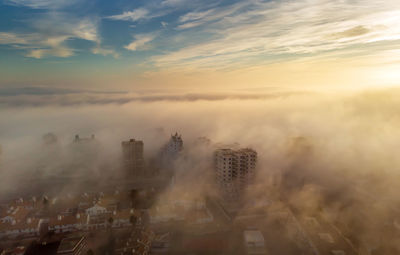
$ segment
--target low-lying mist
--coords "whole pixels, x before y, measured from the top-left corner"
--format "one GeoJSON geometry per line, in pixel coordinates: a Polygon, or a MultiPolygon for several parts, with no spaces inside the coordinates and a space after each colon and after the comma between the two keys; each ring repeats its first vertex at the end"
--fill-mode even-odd
{"type": "Polygon", "coordinates": [[[178,194],[200,194],[207,190],[207,185],[212,179],[212,165],[207,160],[212,152],[198,146],[197,137],[206,137],[213,143],[231,144],[237,143],[244,147],[250,147],[258,151],[258,167],[257,190],[252,190],[253,194],[263,193],[267,198],[269,189],[284,198],[306,214],[324,210],[334,218],[342,218],[347,222],[362,218],[364,224],[354,223],[351,227],[367,242],[373,242],[386,234],[385,226],[393,223],[400,208],[398,188],[400,183],[398,152],[400,148],[400,89],[386,89],[347,93],[300,93],[263,97],[225,97],[217,98],[201,97],[189,100],[184,97],[162,98],[151,100],[135,100],[124,103],[105,103],[70,105],[61,106],[53,104],[53,100],[29,107],[8,105],[0,109],[0,143],[2,147],[0,162],[0,191],[5,197],[8,192],[25,189],[20,178],[37,178],[73,172],[76,176],[90,174],[96,181],[103,182],[118,173],[121,141],[133,138],[145,141],[145,158],[150,159],[168,139],[171,133],[179,132],[183,138],[187,158],[177,165],[177,170],[184,179],[176,181],[178,194]],[[82,156],[71,145],[76,133],[85,138],[95,133],[97,144],[97,158],[82,156]],[[50,131],[57,136],[57,143],[45,147],[42,136],[50,131]]]}

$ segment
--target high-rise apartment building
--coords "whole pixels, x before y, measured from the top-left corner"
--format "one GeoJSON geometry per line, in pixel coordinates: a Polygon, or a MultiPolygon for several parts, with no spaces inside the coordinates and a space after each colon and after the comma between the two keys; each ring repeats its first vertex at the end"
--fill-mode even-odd
{"type": "Polygon", "coordinates": [[[183,141],[180,134],[179,136],[177,132],[175,135],[171,135],[171,137],[169,141],[165,146],[164,148],[164,152],[168,157],[173,158],[177,156],[180,151],[182,151],[183,147],[183,141]]]}
{"type": "Polygon", "coordinates": [[[124,166],[127,172],[127,173],[135,175],[143,175],[144,173],[144,146],[143,141],[138,141],[134,139],[130,139],[129,141],[123,141],[122,143],[123,159],[124,166]]]}
{"type": "Polygon", "coordinates": [[[215,163],[216,181],[223,199],[229,203],[239,201],[248,185],[254,180],[257,157],[257,152],[251,149],[246,148],[237,150],[229,149],[218,149],[214,154],[215,163]]]}

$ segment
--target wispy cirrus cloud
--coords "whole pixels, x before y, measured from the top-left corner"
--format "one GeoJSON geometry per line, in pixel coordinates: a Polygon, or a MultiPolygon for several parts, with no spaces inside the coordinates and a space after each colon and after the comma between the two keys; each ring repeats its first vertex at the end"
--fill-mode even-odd
{"type": "Polygon", "coordinates": [[[20,6],[24,6],[36,9],[57,9],[70,5],[74,4],[78,1],[76,0],[5,0],[4,3],[11,5],[20,6]]]}
{"type": "Polygon", "coordinates": [[[184,0],[163,0],[161,3],[162,6],[177,6],[185,4],[189,2],[190,2],[192,1],[184,0]]]}
{"type": "Polygon", "coordinates": [[[99,44],[96,45],[96,46],[91,49],[91,51],[93,54],[106,56],[110,55],[114,57],[115,58],[119,58],[120,56],[120,54],[116,51],[113,49],[109,48],[105,48],[103,47],[99,44]]]}
{"type": "Polygon", "coordinates": [[[25,56],[39,59],[47,56],[66,57],[74,55],[75,50],[68,45],[68,41],[72,39],[80,39],[97,43],[101,42],[99,40],[96,21],[91,19],[79,19],[58,13],[45,15],[39,19],[33,20],[29,23],[33,29],[31,33],[11,32],[0,32],[0,44],[7,45],[16,49],[25,51],[25,56]]]}
{"type": "Polygon", "coordinates": [[[175,11],[179,10],[183,10],[196,8],[202,6],[208,6],[208,1],[202,1],[194,0],[190,1],[186,0],[161,0],[150,3],[152,4],[146,4],[140,7],[138,7],[132,10],[123,11],[122,13],[117,14],[105,17],[106,19],[115,20],[136,22],[139,21],[151,20],[151,19],[169,15],[175,11]]]}
{"type": "Polygon", "coordinates": [[[124,47],[126,49],[131,51],[135,51],[139,50],[148,49],[148,43],[154,40],[156,36],[155,34],[140,34],[142,35],[138,35],[134,36],[134,41],[133,41],[124,47]]]}
{"type": "Polygon", "coordinates": [[[244,8],[249,6],[249,3],[245,2],[239,2],[229,6],[217,7],[213,7],[209,9],[197,11],[192,11],[185,14],[178,19],[180,24],[176,27],[179,29],[183,29],[192,28],[203,25],[209,23],[215,22],[220,20],[236,14],[240,15],[239,11],[240,11],[244,8]]]}
{"type": "Polygon", "coordinates": [[[85,40],[93,43],[94,45],[90,50],[91,53],[106,56],[110,55],[116,58],[120,56],[112,47],[104,47],[100,37],[99,24],[99,20],[96,15],[77,15],[70,11],[66,11],[64,7],[70,7],[74,5],[81,6],[85,3],[85,0],[81,1],[75,0],[5,0],[4,4],[45,10],[40,15],[32,14],[28,18],[18,21],[25,24],[27,29],[12,30],[1,32],[0,44],[9,46],[9,47],[23,52],[24,56],[39,59],[51,56],[65,58],[75,55],[81,49],[71,46],[72,40],[85,40]]]}
{"type": "Polygon", "coordinates": [[[106,17],[107,19],[116,20],[129,21],[133,21],[133,22],[141,20],[150,18],[150,11],[144,8],[139,8],[131,11],[126,11],[121,14],[114,15],[106,17]]]}
{"type": "MultiPolygon", "coordinates": [[[[201,42],[192,42],[191,45],[163,55],[153,57],[154,63],[160,67],[182,66],[205,67],[213,67],[218,66],[223,68],[238,62],[245,63],[247,58],[273,57],[282,54],[298,55],[311,54],[334,50],[338,50],[357,45],[364,45],[379,42],[400,40],[400,2],[392,0],[387,1],[384,5],[376,1],[327,1],[302,0],[298,1],[265,2],[259,1],[239,2],[232,5],[213,8],[208,10],[194,11],[185,14],[178,19],[180,23],[176,28],[181,30],[186,29],[190,31],[195,28],[200,32],[211,34],[208,39],[201,42]]],[[[186,32],[182,31],[181,36],[186,32]]]]}
{"type": "Polygon", "coordinates": [[[39,59],[51,56],[65,58],[75,55],[76,49],[69,45],[70,40],[83,40],[91,42],[95,44],[91,50],[92,53],[106,56],[109,55],[116,57],[120,56],[114,49],[102,47],[98,29],[98,22],[96,18],[81,18],[58,12],[50,12],[52,13],[43,14],[40,18],[29,20],[28,23],[31,28],[29,33],[17,32],[0,32],[0,45],[6,45],[17,50],[23,51],[26,57],[39,59]]]}
{"type": "Polygon", "coordinates": [[[80,7],[81,0],[5,0],[4,3],[38,9],[46,9],[40,16],[36,14],[37,10],[22,10],[27,12],[24,20],[18,22],[26,24],[26,27],[1,32],[0,44],[22,51],[26,57],[43,58],[47,56],[68,57],[87,50],[95,54],[118,57],[118,49],[126,53],[123,49],[134,51],[147,49],[151,42],[158,47],[156,51],[164,54],[141,56],[143,61],[153,63],[157,70],[161,68],[191,69],[204,68],[216,69],[267,63],[271,60],[285,59],[286,57],[301,58],[306,55],[319,54],[378,43],[384,44],[400,40],[400,2],[396,0],[387,0],[383,5],[381,1],[369,0],[292,0],[270,1],[261,0],[241,1],[179,0],[156,0],[128,6],[118,6],[115,13],[100,11],[96,13],[85,11],[74,13],[69,8],[61,9],[72,4],[80,7]],[[86,44],[74,43],[78,40],[84,40],[92,43],[88,50],[86,44]],[[109,36],[113,33],[112,29],[117,29],[121,31],[115,39],[109,36]],[[139,34],[131,38],[132,28],[139,34]],[[128,24],[109,21],[124,21],[128,24]],[[101,13],[108,13],[105,18],[101,13]]]}
{"type": "Polygon", "coordinates": [[[15,49],[21,50],[25,51],[25,56],[28,57],[40,59],[46,56],[67,57],[74,55],[74,50],[68,47],[63,44],[70,36],[48,36],[44,37],[39,33],[22,34],[6,32],[0,32],[0,44],[7,45],[15,49]]]}

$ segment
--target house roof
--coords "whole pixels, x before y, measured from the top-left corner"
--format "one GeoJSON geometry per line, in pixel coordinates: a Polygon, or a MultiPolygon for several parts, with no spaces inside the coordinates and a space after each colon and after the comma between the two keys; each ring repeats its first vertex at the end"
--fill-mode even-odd
{"type": "Polygon", "coordinates": [[[82,221],[78,221],[77,217],[72,215],[64,216],[58,215],[60,216],[50,218],[49,225],[50,226],[56,226],[69,225],[76,224],[82,221]]]}
{"type": "Polygon", "coordinates": [[[113,217],[115,219],[130,219],[131,216],[140,217],[140,212],[138,210],[130,209],[122,209],[124,210],[120,210],[115,212],[110,216],[113,217]]]}
{"type": "Polygon", "coordinates": [[[19,230],[32,229],[36,229],[38,225],[39,220],[34,218],[28,223],[29,222],[25,221],[17,222],[16,224],[6,223],[0,223],[0,231],[6,231],[19,230]]]}
{"type": "Polygon", "coordinates": [[[18,223],[19,222],[25,220],[28,215],[29,215],[30,211],[30,210],[24,208],[24,207],[19,206],[15,208],[15,209],[7,211],[5,215],[1,218],[10,217],[18,223]]]}
{"type": "Polygon", "coordinates": [[[73,236],[75,237],[70,237],[62,239],[62,240],[59,247],[57,251],[57,254],[62,254],[64,253],[69,254],[72,252],[76,251],[79,245],[84,241],[85,237],[83,236],[73,236]]]}
{"type": "Polygon", "coordinates": [[[96,203],[95,205],[87,209],[86,210],[86,211],[93,210],[100,210],[104,211],[107,209],[105,207],[101,206],[100,205],[96,203]]]}

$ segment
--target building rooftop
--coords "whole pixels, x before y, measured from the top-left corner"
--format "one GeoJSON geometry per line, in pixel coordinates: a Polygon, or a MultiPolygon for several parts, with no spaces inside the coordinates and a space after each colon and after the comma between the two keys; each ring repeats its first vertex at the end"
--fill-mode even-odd
{"type": "Polygon", "coordinates": [[[71,237],[62,239],[62,240],[59,247],[57,251],[57,254],[66,254],[71,253],[77,250],[86,237],[83,236],[73,236],[75,237],[71,237]]]}

